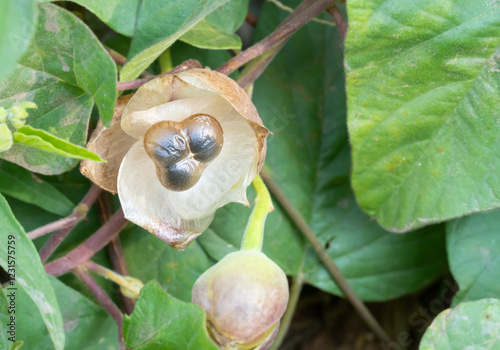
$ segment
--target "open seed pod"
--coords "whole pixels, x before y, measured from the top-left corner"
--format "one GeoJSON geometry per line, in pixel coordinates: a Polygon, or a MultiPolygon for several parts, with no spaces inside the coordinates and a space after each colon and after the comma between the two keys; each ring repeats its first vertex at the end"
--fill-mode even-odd
{"type": "Polygon", "coordinates": [[[260,251],[250,250],[230,253],[200,276],[192,289],[192,301],[206,311],[208,330],[213,339],[224,349],[267,349],[274,339],[281,318],[287,306],[289,294],[287,278],[281,268],[260,251]]]}
{"type": "Polygon", "coordinates": [[[87,147],[105,159],[107,163],[82,162],[81,171],[96,184],[111,192],[118,192],[126,218],[149,231],[179,250],[183,249],[209,226],[217,209],[230,202],[239,202],[248,205],[246,189],[263,165],[265,157],[265,144],[268,133],[249,97],[233,80],[222,74],[208,69],[193,69],[180,73],[163,75],[148,82],[139,88],[134,95],[125,96],[118,100],[112,124],[108,130],[101,125],[95,130],[87,147]]]}

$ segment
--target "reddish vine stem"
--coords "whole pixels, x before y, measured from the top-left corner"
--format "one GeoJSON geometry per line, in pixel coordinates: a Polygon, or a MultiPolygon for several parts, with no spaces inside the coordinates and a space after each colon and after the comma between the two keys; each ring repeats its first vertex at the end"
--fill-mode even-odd
{"type": "Polygon", "coordinates": [[[73,211],[68,217],[61,219],[40,227],[26,234],[32,240],[52,232],[66,229],[71,227],[72,228],[86,217],[88,211],[93,204],[97,198],[101,190],[98,186],[92,185],[90,189],[81,202],[77,205],[73,211]]]}
{"type": "Polygon", "coordinates": [[[348,25],[345,19],[344,19],[337,6],[333,6],[329,8],[328,7],[327,11],[331,16],[332,17],[339,32],[343,40],[344,39],[345,40],[346,35],[348,27],[348,25]]]}
{"type": "MultiPolygon", "coordinates": [[[[290,34],[283,39],[275,43],[274,45],[261,55],[253,60],[250,64],[246,66],[244,70],[238,79],[238,84],[245,89],[256,80],[263,72],[291,37],[290,34]]],[[[292,22],[310,6],[310,2],[304,1],[277,27],[275,31],[283,30],[282,28],[292,22]]]]}
{"type": "Polygon", "coordinates": [[[267,37],[231,59],[216,70],[219,72],[225,74],[229,74],[256,57],[261,55],[281,41],[291,35],[300,28],[322,12],[334,4],[334,0],[304,0],[292,13],[292,14],[267,37]]]}
{"type": "MultiPolygon", "coordinates": [[[[110,242],[107,246],[107,250],[110,258],[111,265],[113,270],[124,276],[128,276],[129,275],[125,260],[123,254],[123,252],[120,237],[116,235],[110,242]]],[[[130,315],[132,313],[135,306],[135,299],[132,299],[125,296],[120,292],[119,296],[122,307],[125,312],[130,315]]]]}
{"type": "Polygon", "coordinates": [[[56,276],[62,275],[83,264],[105,246],[125,227],[128,222],[124,217],[123,209],[120,209],[97,231],[85,241],[74,249],[64,256],[45,265],[45,269],[47,273],[56,276]]]}
{"type": "Polygon", "coordinates": [[[258,78],[264,71],[281,49],[286,43],[288,39],[284,39],[258,58],[252,61],[252,63],[247,67],[245,69],[239,77],[237,83],[244,89],[245,89],[258,79],[258,78]]]}
{"type": "Polygon", "coordinates": [[[282,207],[295,225],[304,235],[307,239],[341,291],[344,295],[351,303],[354,308],[360,315],[365,322],[378,337],[385,342],[390,343],[391,341],[389,337],[365,305],[354,292],[339,269],[330,257],[312,230],[302,216],[289,200],[276,183],[263,169],[260,174],[274,197],[282,207]]]}
{"type": "Polygon", "coordinates": [[[122,327],[123,323],[123,315],[119,309],[105,292],[88,272],[86,268],[82,267],[78,267],[73,270],[73,272],[87,287],[99,302],[115,321],[117,325],[118,329],[118,338],[119,346],[120,350],[125,350],[125,345],[123,337],[123,331],[122,327]]]}
{"type": "MultiPolygon", "coordinates": [[[[292,36],[290,35],[279,41],[273,46],[268,50],[257,58],[252,61],[244,70],[238,79],[238,83],[242,88],[246,88],[256,80],[264,71],[274,58],[284,46],[290,38],[292,36]]],[[[310,5],[308,2],[303,2],[276,28],[276,32],[278,30],[292,21],[310,5]]]]}
{"type": "Polygon", "coordinates": [[[116,51],[110,48],[107,48],[108,53],[109,55],[115,62],[116,63],[122,66],[124,66],[126,63],[126,57],[125,57],[116,51]]]}
{"type": "MultiPolygon", "coordinates": [[[[127,60],[126,57],[125,57],[116,51],[108,47],[106,48],[107,50],[109,55],[115,62],[121,66],[123,66],[125,65],[127,60]]],[[[146,78],[154,76],[153,75],[145,71],[144,72],[140,74],[141,79],[142,78],[146,78]]]]}
{"type": "Polygon", "coordinates": [[[72,213],[70,216],[63,218],[45,225],[37,228],[27,233],[28,238],[32,240],[50,233],[56,231],[64,229],[70,227],[77,219],[72,213]]]}
{"type": "Polygon", "coordinates": [[[117,90],[120,91],[134,89],[138,88],[149,81],[157,77],[168,74],[173,74],[196,68],[202,68],[201,64],[195,60],[191,59],[184,62],[180,65],[169,71],[158,75],[132,81],[120,82],[117,83],[117,90]]]}
{"type": "MultiPolygon", "coordinates": [[[[116,235],[107,246],[107,249],[111,264],[112,269],[121,275],[125,276],[129,275],[126,263],[124,257],[120,237],[116,235]]],[[[98,202],[101,214],[102,223],[104,223],[110,219],[113,208],[110,193],[104,191],[99,197],[98,202]]],[[[135,299],[127,298],[120,292],[119,296],[120,298],[120,306],[127,314],[131,314],[135,305],[135,299]]]]}
{"type": "Polygon", "coordinates": [[[44,264],[48,259],[62,242],[66,238],[76,225],[80,222],[86,217],[88,212],[93,204],[103,189],[93,184],[85,196],[77,207],[73,210],[73,214],[75,218],[71,225],[55,233],[45,244],[42,248],[39,253],[41,260],[44,264]]]}

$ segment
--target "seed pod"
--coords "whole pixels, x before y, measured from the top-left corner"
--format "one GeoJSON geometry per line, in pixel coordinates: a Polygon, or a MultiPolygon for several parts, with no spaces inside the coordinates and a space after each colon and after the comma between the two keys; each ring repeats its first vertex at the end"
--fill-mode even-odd
{"type": "Polygon", "coordinates": [[[276,328],[286,308],[289,296],[287,279],[281,268],[261,252],[252,250],[253,251],[241,251],[230,253],[199,277],[193,288],[191,300],[205,310],[209,332],[217,343],[225,349],[252,349],[269,340],[276,328]]]}
{"type": "Polygon", "coordinates": [[[139,88],[133,96],[126,96],[118,100],[112,123],[109,129],[99,126],[94,133],[87,147],[105,159],[107,163],[82,162],[81,169],[82,173],[107,190],[118,193],[126,218],[149,231],[179,250],[183,249],[209,226],[217,209],[230,202],[238,202],[248,205],[246,189],[263,165],[265,157],[267,130],[263,125],[254,106],[244,91],[228,76],[206,69],[193,69],[180,73],[163,75],[148,82],[139,88]]]}

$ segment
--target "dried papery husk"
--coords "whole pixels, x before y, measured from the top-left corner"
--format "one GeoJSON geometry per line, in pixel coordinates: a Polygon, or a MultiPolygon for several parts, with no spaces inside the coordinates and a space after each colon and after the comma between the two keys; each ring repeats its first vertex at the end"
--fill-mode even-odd
{"type": "Polygon", "coordinates": [[[182,249],[209,226],[216,209],[230,202],[239,202],[248,205],[246,189],[262,166],[265,156],[265,141],[269,131],[264,127],[249,97],[233,80],[222,74],[206,69],[195,69],[185,72],[163,75],[144,84],[130,99],[123,111],[113,122],[109,129],[99,129],[95,131],[88,147],[109,162],[99,167],[87,163],[82,165],[82,173],[102,187],[113,192],[118,192],[126,218],[151,232],[178,249],[182,249]],[[158,122],[168,120],[180,122],[194,114],[209,114],[218,120],[223,130],[224,144],[220,153],[206,168],[196,184],[186,191],[170,191],[163,187],[158,179],[153,162],[147,155],[144,149],[143,138],[148,129],[158,122]],[[117,164],[121,165],[117,177],[117,164]]]}
{"type": "Polygon", "coordinates": [[[212,336],[223,348],[246,349],[253,349],[275,336],[274,332],[286,308],[289,296],[287,279],[282,269],[260,251],[238,251],[227,255],[215,265],[206,271],[195,283],[192,293],[192,301],[205,310],[209,330],[212,336]]]}
{"type": "Polygon", "coordinates": [[[125,133],[121,128],[120,123],[122,114],[125,107],[134,94],[129,94],[119,98],[116,102],[113,116],[110,128],[107,128],[99,121],[97,126],[87,144],[87,149],[99,155],[105,162],[81,161],[80,168],[81,173],[103,189],[113,193],[117,193],[117,184],[118,172],[122,161],[126,154],[137,140],[125,133]]]}

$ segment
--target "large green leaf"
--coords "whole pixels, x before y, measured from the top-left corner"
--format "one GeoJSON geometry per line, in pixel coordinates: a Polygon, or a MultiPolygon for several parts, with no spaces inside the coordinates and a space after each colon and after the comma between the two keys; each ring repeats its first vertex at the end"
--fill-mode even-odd
{"type": "Polygon", "coordinates": [[[16,62],[26,49],[35,30],[37,13],[35,0],[18,0],[14,1],[0,1],[0,82],[6,78],[6,77],[15,67],[16,62]]]}
{"type": "Polygon", "coordinates": [[[420,350],[461,350],[466,349],[477,350],[496,349],[500,348],[500,300],[496,299],[484,299],[477,301],[462,303],[454,308],[443,311],[436,317],[425,333],[419,347],[420,350]]]}
{"type": "Polygon", "coordinates": [[[130,316],[125,316],[123,328],[125,341],[128,348],[145,350],[150,349],[216,350],[217,348],[210,339],[207,333],[205,321],[205,314],[199,306],[174,299],[161,289],[157,282],[150,282],[143,287],[133,312],[130,316]]]}
{"type": "Polygon", "coordinates": [[[0,161],[0,192],[4,194],[29,203],[34,204],[50,212],[63,216],[69,215],[74,207],[74,204],[65,196],[50,184],[36,177],[28,171],[23,168],[6,161],[0,161]]]}
{"type": "Polygon", "coordinates": [[[486,298],[500,298],[500,258],[500,237],[498,228],[500,227],[500,209],[486,213],[479,213],[459,219],[447,223],[447,246],[450,269],[460,289],[454,299],[455,303],[486,298]]]}
{"type": "MultiPolygon", "coordinates": [[[[116,323],[102,308],[79,293],[50,275],[49,279],[54,290],[61,309],[66,340],[65,349],[85,350],[118,349],[118,335],[116,323]]],[[[18,326],[17,338],[24,341],[25,349],[53,349],[47,330],[43,326],[43,322],[33,303],[25,293],[19,293],[17,300],[19,306],[17,312],[19,321],[18,326]]]]}
{"type": "Polygon", "coordinates": [[[172,1],[167,2],[160,0],[143,0],[138,19],[127,62],[120,72],[120,80],[125,81],[134,79],[142,72],[164,51],[169,47],[181,36],[189,30],[208,14],[229,0],[217,0],[208,2],[200,0],[194,0],[172,1]]]}
{"type": "Polygon", "coordinates": [[[500,8],[495,2],[484,0],[471,2],[459,0],[441,1],[418,0],[409,2],[402,0],[352,0],[347,3],[350,23],[346,46],[346,61],[350,140],[352,144],[353,169],[352,184],[359,204],[371,216],[376,217],[380,224],[391,231],[401,232],[466,214],[500,206],[500,178],[495,175],[500,166],[500,135],[497,123],[500,115],[500,8]]]}
{"type": "MultiPolygon", "coordinates": [[[[38,109],[29,111],[27,123],[33,127],[43,129],[58,137],[77,145],[84,146],[86,139],[88,122],[92,106],[92,97],[96,103],[103,122],[108,123],[111,119],[114,107],[116,91],[116,72],[114,64],[92,32],[77,18],[68,12],[52,4],[39,4],[40,13],[37,31],[28,50],[21,59],[16,69],[0,87],[0,105],[7,108],[22,101],[31,101],[37,103],[38,109]]],[[[10,150],[1,154],[2,158],[7,159],[33,171],[49,174],[56,174],[66,171],[76,164],[77,160],[67,158],[37,150],[15,143],[10,150]]]]}
{"type": "Polygon", "coordinates": [[[2,241],[0,245],[0,266],[10,273],[9,268],[15,268],[15,281],[10,281],[7,287],[7,292],[11,288],[22,288],[32,300],[36,308],[40,313],[47,328],[54,346],[56,350],[64,349],[65,339],[62,317],[53,288],[50,283],[33,243],[29,240],[24,231],[13,215],[5,199],[0,194],[0,221],[2,224],[0,227],[0,237],[2,241]],[[12,251],[16,251],[14,254],[8,253],[12,251]]]}

